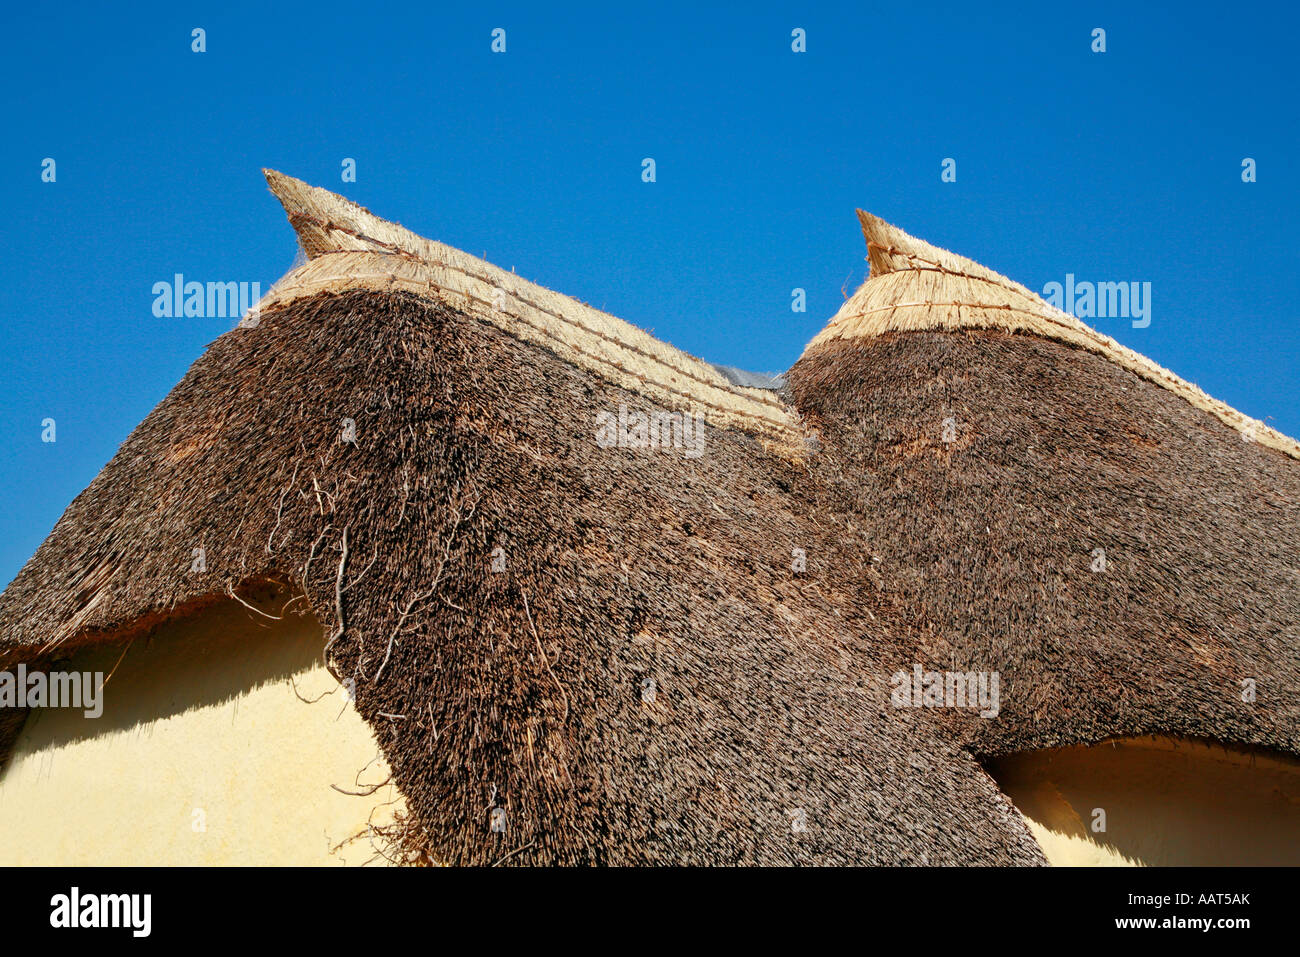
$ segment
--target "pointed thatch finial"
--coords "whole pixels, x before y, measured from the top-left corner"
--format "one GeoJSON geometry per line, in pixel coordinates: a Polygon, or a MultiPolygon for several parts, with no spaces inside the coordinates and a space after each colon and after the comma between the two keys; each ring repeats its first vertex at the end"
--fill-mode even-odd
{"type": "Polygon", "coordinates": [[[385,248],[393,237],[371,235],[367,230],[380,226],[392,227],[362,207],[342,197],[271,169],[264,168],[263,172],[272,193],[279,201],[298,236],[300,243],[309,260],[329,252],[378,250],[385,248]]]}
{"type": "Polygon", "coordinates": [[[868,257],[873,278],[897,271],[927,266],[945,271],[976,276],[993,282],[1010,283],[1006,278],[972,260],[932,245],[909,234],[865,210],[857,209],[857,215],[868,249],[868,257]]]}

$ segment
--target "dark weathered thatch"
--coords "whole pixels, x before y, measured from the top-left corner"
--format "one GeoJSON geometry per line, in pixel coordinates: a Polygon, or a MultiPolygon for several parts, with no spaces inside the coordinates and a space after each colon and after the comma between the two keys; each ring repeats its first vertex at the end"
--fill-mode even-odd
{"type": "Polygon", "coordinates": [[[1300,751],[1300,463],[1251,441],[1179,397],[1090,352],[1037,337],[993,331],[895,333],[833,344],[807,354],[790,373],[796,405],[816,424],[825,447],[811,467],[837,495],[875,516],[869,533],[882,557],[882,597],[906,612],[918,659],[939,669],[999,671],[1003,706],[997,721],[963,720],[962,736],[978,753],[993,754],[1155,732],[1300,751]],[[1255,701],[1243,701],[1244,680],[1254,679],[1255,701]]]}
{"type": "MultiPolygon", "coordinates": [[[[695,387],[674,380],[656,394],[557,351],[453,295],[389,291],[332,277],[333,288],[274,300],[255,325],[220,337],[76,501],[0,600],[3,649],[11,662],[110,639],[259,581],[299,590],[322,624],[325,655],[339,677],[356,679],[358,708],[375,729],[410,809],[403,843],[416,857],[452,863],[1042,863],[1038,845],[976,759],[1015,750],[1148,732],[1191,735],[1300,753],[1296,622],[1300,525],[1298,464],[1101,356],[1042,338],[996,331],[887,334],[817,343],[791,371],[785,407],[707,381],[720,425],[704,425],[704,454],[600,446],[596,418],[621,407],[650,412],[695,387]],[[916,665],[1002,674],[1000,715],[891,707],[890,675],[916,665]],[[786,434],[801,419],[809,451],[796,455],[786,434]],[[1240,679],[1257,680],[1256,703],[1241,702],[1240,679]],[[1106,571],[1092,572],[1094,548],[1106,549],[1106,571]],[[206,571],[192,571],[195,548],[204,548],[206,571]],[[505,809],[505,831],[492,830],[495,807],[505,809]]],[[[329,257],[329,218],[313,223],[309,253],[329,257]]],[[[689,356],[654,360],[704,384],[689,356]]],[[[347,243],[377,242],[354,228],[347,243]]]]}

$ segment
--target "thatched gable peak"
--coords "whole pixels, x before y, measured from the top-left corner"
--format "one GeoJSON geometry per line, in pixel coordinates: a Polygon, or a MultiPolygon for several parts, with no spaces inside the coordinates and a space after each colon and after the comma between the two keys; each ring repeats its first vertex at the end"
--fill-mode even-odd
{"type": "Polygon", "coordinates": [[[1170,391],[1238,431],[1243,437],[1300,459],[1300,443],[1212,397],[1193,384],[1051,304],[1026,287],[974,261],[925,242],[861,209],[856,212],[868,247],[869,277],[805,349],[805,356],[830,342],[899,333],[933,330],[993,329],[1041,336],[1091,351],[1170,391]]]}
{"type": "Polygon", "coordinates": [[[522,340],[549,350],[564,360],[675,411],[692,412],[713,425],[752,434],[789,457],[801,454],[805,440],[796,418],[770,389],[741,384],[722,370],[660,340],[628,322],[528,280],[451,246],[424,238],[336,194],[269,169],[263,169],[272,193],[279,199],[308,259],[280,280],[259,305],[262,310],[284,307],[298,299],[345,291],[407,292],[460,309],[522,340]]]}

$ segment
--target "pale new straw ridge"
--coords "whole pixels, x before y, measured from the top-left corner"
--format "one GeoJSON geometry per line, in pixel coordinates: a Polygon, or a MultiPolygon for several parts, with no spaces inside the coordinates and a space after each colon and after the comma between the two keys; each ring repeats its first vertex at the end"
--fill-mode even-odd
{"type": "Polygon", "coordinates": [[[1151,360],[1092,329],[1073,316],[1054,307],[1023,286],[971,260],[927,243],[860,209],[858,215],[868,247],[870,278],[846,301],[824,330],[809,343],[804,353],[834,341],[926,330],[995,329],[1034,334],[1089,350],[1166,389],[1254,441],[1300,459],[1300,443],[1216,399],[1151,360]]]}
{"type": "Polygon", "coordinates": [[[452,247],[419,236],[338,195],[269,169],[263,171],[270,187],[283,206],[309,260],[279,280],[258,305],[261,310],[275,309],[304,296],[357,289],[409,292],[427,298],[443,300],[516,337],[547,348],[565,360],[670,409],[694,412],[714,425],[754,433],[782,452],[797,452],[804,444],[798,421],[771,392],[734,385],[711,366],[659,340],[623,320],[541,286],[452,247]]]}

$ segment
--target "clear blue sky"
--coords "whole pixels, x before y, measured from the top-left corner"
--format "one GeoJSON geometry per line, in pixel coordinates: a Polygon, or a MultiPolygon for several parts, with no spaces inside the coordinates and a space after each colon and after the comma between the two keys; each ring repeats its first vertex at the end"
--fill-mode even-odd
{"type": "Polygon", "coordinates": [[[154,318],[152,286],[178,272],[197,280],[275,281],[294,258],[293,235],[258,171],[267,165],[349,195],[378,213],[615,313],[708,360],[765,371],[785,370],[866,273],[854,208],[861,205],[919,236],[988,264],[1036,290],[1065,278],[1152,282],[1152,325],[1097,319],[1093,324],[1251,415],[1300,436],[1297,227],[1300,193],[1295,4],[1170,4],[1167,12],[1127,3],[1033,4],[742,4],[717,13],[698,3],[412,5],[316,2],[291,11],[269,4],[50,6],[6,4],[0,19],[4,320],[0,325],[0,582],[7,582],[132,430],[230,320],[154,318]],[[357,183],[340,182],[342,158],[357,159],[357,183]],[[942,158],[957,159],[957,183],[940,182],[942,158]],[[1258,183],[1241,182],[1242,158],[1257,159],[1258,183]],[[794,286],[807,289],[807,313],[790,312],[794,286]],[[1093,27],[1107,30],[1107,53],[1090,52],[1093,27]],[[657,160],[657,183],[641,182],[642,158],[657,160]],[[494,27],[506,29],[507,53],[489,51],[494,27]],[[207,53],[191,52],[192,28],[206,29],[207,53]],[[807,30],[807,53],[791,52],[793,28],[807,30]],[[57,443],[41,442],[43,418],[57,420],[57,443]],[[41,182],[43,158],[56,159],[57,182],[41,182]]]}

